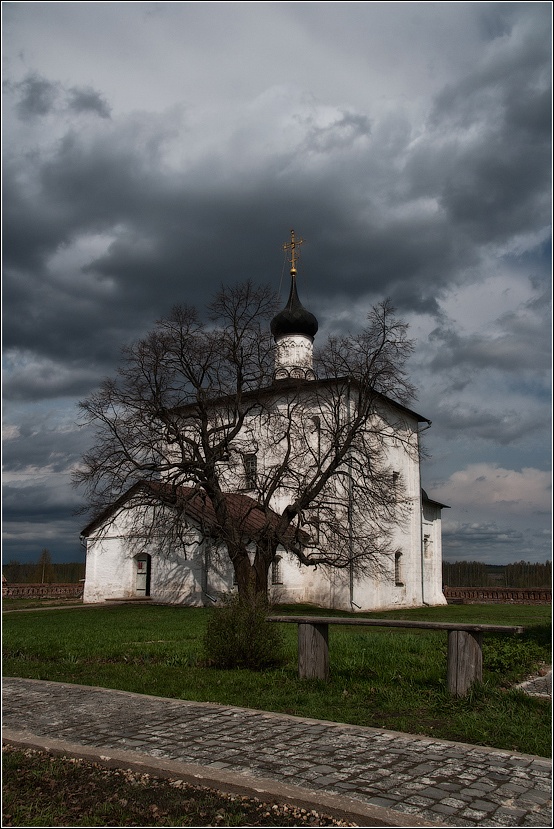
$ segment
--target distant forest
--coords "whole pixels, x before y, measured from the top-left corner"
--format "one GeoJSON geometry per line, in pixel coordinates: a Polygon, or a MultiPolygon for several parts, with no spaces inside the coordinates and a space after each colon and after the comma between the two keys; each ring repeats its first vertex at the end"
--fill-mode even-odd
{"type": "Polygon", "coordinates": [[[443,585],[450,587],[493,587],[534,588],[551,587],[551,562],[541,563],[531,563],[522,561],[506,565],[491,565],[473,561],[442,562],[443,585]]]}
{"type": "MultiPolygon", "coordinates": [[[[538,588],[551,586],[551,562],[537,564],[523,561],[507,565],[491,565],[474,561],[449,562],[443,561],[442,567],[443,585],[451,587],[523,587],[538,588]]],[[[49,551],[44,549],[36,564],[30,563],[22,564],[15,560],[8,562],[2,571],[8,583],[76,583],[85,578],[85,564],[77,562],[63,563],[52,563],[49,551]]]]}
{"type": "Polygon", "coordinates": [[[80,562],[58,563],[53,563],[48,549],[43,549],[37,563],[20,563],[16,560],[10,560],[1,570],[8,583],[19,584],[42,583],[46,584],[59,583],[63,584],[76,583],[85,578],[85,564],[80,562]]]}

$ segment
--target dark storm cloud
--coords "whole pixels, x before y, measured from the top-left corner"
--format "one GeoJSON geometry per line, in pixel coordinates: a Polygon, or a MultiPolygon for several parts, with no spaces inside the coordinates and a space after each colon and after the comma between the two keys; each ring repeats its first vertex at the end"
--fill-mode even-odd
{"type": "MultiPolygon", "coordinates": [[[[108,150],[103,144],[89,148],[70,133],[62,141],[51,159],[26,164],[25,179],[33,182],[27,189],[20,181],[21,172],[12,164],[5,178],[4,236],[5,240],[4,299],[11,311],[5,326],[5,346],[39,352],[43,356],[73,363],[77,356],[86,361],[114,361],[130,329],[135,332],[142,323],[139,305],[153,320],[150,300],[137,296],[136,289],[144,278],[152,282],[164,265],[162,261],[145,263],[144,244],[160,221],[155,177],[150,177],[129,146],[127,153],[115,145],[108,150]],[[129,236],[133,238],[132,252],[121,271],[110,270],[111,285],[78,261],[67,278],[61,280],[59,270],[50,265],[51,257],[77,243],[83,235],[110,232],[118,223],[130,227],[129,236]],[[103,318],[103,331],[97,331],[89,322],[99,313],[103,318]],[[139,267],[133,270],[138,253],[139,267]]],[[[125,239],[126,230],[117,231],[125,239]]]]}
{"type": "Polygon", "coordinates": [[[85,430],[69,425],[62,429],[53,414],[40,417],[35,414],[34,419],[24,415],[18,417],[19,424],[16,435],[4,440],[3,451],[4,480],[2,509],[5,557],[22,561],[35,560],[43,547],[48,547],[55,561],[82,560],[83,554],[78,541],[79,533],[85,519],[77,514],[82,504],[81,495],[70,485],[69,474],[90,443],[90,436],[85,430]]]}
{"type": "Polygon", "coordinates": [[[67,422],[59,424],[59,412],[47,412],[43,415],[35,413],[33,417],[24,413],[17,416],[17,427],[14,433],[5,437],[3,444],[3,467],[5,472],[21,472],[28,469],[45,470],[45,474],[66,472],[79,461],[87,444],[93,438],[87,427],[79,427],[77,410],[72,418],[66,418],[67,422]]]}
{"type": "Polygon", "coordinates": [[[65,470],[63,464],[58,468],[55,460],[50,470],[36,468],[34,480],[27,480],[21,485],[4,482],[2,511],[4,540],[4,547],[6,558],[16,558],[22,561],[33,560],[33,555],[39,553],[42,548],[48,547],[53,555],[54,560],[80,560],[79,534],[84,522],[83,517],[77,514],[81,501],[78,494],[67,484],[67,476],[59,474],[65,470]]]}
{"type": "Polygon", "coordinates": [[[473,544],[480,544],[484,542],[502,543],[508,540],[512,543],[521,544],[523,537],[523,533],[519,531],[507,529],[502,529],[494,524],[464,524],[454,530],[447,531],[447,536],[452,547],[458,542],[462,541],[473,544]]]}
{"type": "MultiPolygon", "coordinates": [[[[33,425],[20,416],[25,402],[74,407],[119,361],[120,347],[145,333],[175,302],[203,305],[217,287],[246,279],[288,289],[282,247],[292,226],[305,238],[299,272],[301,300],[319,317],[321,334],[358,326],[371,304],[390,295],[400,314],[424,317],[426,327],[418,346],[425,409],[452,456],[459,450],[465,464],[466,439],[511,448],[544,427],[547,303],[539,288],[550,273],[550,255],[543,248],[550,222],[550,13],[539,3],[409,4],[407,18],[383,4],[225,4],[225,27],[216,28],[205,4],[158,4],[147,26],[133,4],[55,4],[47,14],[39,3],[39,25],[25,4],[12,4],[11,24],[18,39],[5,89],[4,194],[3,198],[5,399],[16,411],[5,419],[20,430],[6,444],[8,471],[33,485],[33,464],[62,477],[85,447],[83,431],[55,429],[39,411],[33,425]],[[499,275],[504,267],[516,298],[483,316],[470,289],[499,275]],[[471,324],[474,311],[487,327],[471,324]],[[120,50],[123,42],[138,58],[120,50]],[[292,38],[283,50],[283,32],[292,38]]],[[[23,550],[28,529],[21,516],[21,535],[10,535],[12,548],[23,550]]],[[[47,480],[32,495],[48,505],[47,480]]],[[[64,540],[70,538],[58,515],[54,523],[64,540]]],[[[58,495],[70,507],[73,494],[58,495]]]]}
{"type": "Polygon", "coordinates": [[[85,562],[85,551],[79,542],[79,535],[82,523],[68,520],[54,522],[49,520],[46,524],[17,522],[12,523],[14,531],[5,543],[4,562],[14,561],[21,563],[37,563],[44,548],[48,549],[52,558],[56,563],[69,562],[85,562]]]}
{"type": "MultiPolygon", "coordinates": [[[[545,202],[549,202],[549,188],[546,179],[551,153],[550,31],[542,27],[526,28],[506,49],[499,48],[471,73],[455,84],[448,85],[436,98],[431,120],[439,136],[446,125],[449,129],[443,150],[434,158],[449,166],[449,171],[435,170],[440,179],[437,190],[444,205],[454,221],[459,222],[477,238],[489,241],[502,238],[535,226],[541,215],[546,219],[545,202]]],[[[414,163],[419,164],[425,159],[415,157],[414,163]]],[[[426,169],[432,165],[429,157],[426,169]]]]}
{"type": "Polygon", "coordinates": [[[342,136],[326,130],[324,164],[315,176],[301,165],[294,149],[267,159],[267,167],[247,178],[229,162],[221,178],[206,161],[180,171],[166,170],[159,151],[167,136],[167,126],[160,122],[148,125],[126,123],[88,141],[73,131],[65,135],[50,158],[26,162],[26,185],[14,164],[8,169],[5,183],[6,293],[13,311],[6,323],[6,345],[40,349],[50,356],[61,357],[61,342],[73,341],[78,354],[82,347],[80,329],[98,311],[108,332],[115,315],[118,330],[135,330],[179,299],[202,302],[221,281],[242,279],[247,275],[274,284],[282,262],[274,236],[287,233],[289,225],[301,226],[311,245],[306,254],[306,274],[317,278],[319,299],[347,290],[351,296],[391,294],[400,308],[413,307],[436,313],[436,292],[447,285],[453,270],[475,259],[470,249],[462,250],[441,217],[390,217],[385,224],[378,220],[380,207],[372,198],[370,149],[363,155],[345,153],[342,136]],[[56,284],[56,275],[48,268],[51,256],[83,235],[104,232],[113,236],[102,254],[79,266],[78,290],[56,284]],[[97,287],[101,279],[113,280],[113,290],[104,297],[97,287]],[[332,160],[344,163],[339,176],[332,160]],[[154,284],[158,308],[151,308],[154,284]],[[344,245],[340,253],[336,243],[341,237],[344,245]]]}
{"type": "Polygon", "coordinates": [[[466,149],[452,147],[450,157],[453,162],[446,176],[440,197],[441,204],[455,223],[475,240],[483,243],[502,242],[508,239],[515,233],[522,233],[536,228],[538,223],[547,226],[546,207],[549,197],[544,178],[548,171],[550,153],[549,142],[537,140],[526,146],[526,142],[515,143],[513,137],[507,134],[492,135],[477,147],[466,149]]]}
{"type": "Polygon", "coordinates": [[[549,323],[550,292],[546,291],[526,304],[518,313],[511,312],[500,317],[496,323],[496,332],[461,334],[446,325],[438,327],[431,332],[429,339],[439,346],[430,364],[433,370],[455,369],[457,377],[465,369],[477,370],[491,368],[510,373],[521,374],[523,378],[528,380],[532,374],[548,372],[551,364],[550,342],[544,335],[549,323]]]}
{"type": "Polygon", "coordinates": [[[16,109],[18,116],[23,121],[47,115],[55,109],[56,101],[60,92],[60,83],[52,82],[36,73],[31,73],[20,83],[11,85],[7,84],[5,88],[14,91],[18,98],[16,109]]]}
{"type": "Polygon", "coordinates": [[[43,117],[66,109],[74,113],[88,113],[95,114],[102,118],[110,118],[111,109],[104,97],[96,90],[89,86],[68,88],[58,81],[52,81],[36,72],[28,74],[22,81],[15,83],[5,82],[4,87],[5,92],[14,95],[16,101],[15,110],[19,118],[23,121],[28,121],[39,117],[43,117]]]}
{"type": "Polygon", "coordinates": [[[3,501],[4,561],[15,560],[20,562],[37,561],[43,548],[48,548],[55,562],[70,561],[83,561],[85,554],[79,542],[79,534],[85,522],[82,517],[75,515],[76,504],[72,500],[51,502],[51,486],[38,487],[28,486],[18,488],[7,486],[3,501]]]}
{"type": "Polygon", "coordinates": [[[102,118],[110,118],[111,108],[101,94],[90,87],[81,88],[75,87],[68,90],[68,108],[78,113],[87,112],[95,113],[102,118]]]}
{"type": "MultiPolygon", "coordinates": [[[[73,398],[84,395],[103,379],[102,366],[99,361],[91,366],[91,356],[86,360],[69,362],[66,357],[64,361],[40,360],[30,360],[27,364],[8,374],[3,385],[3,396],[6,401],[26,401],[56,399],[64,397],[73,398]]],[[[60,342],[60,357],[64,358],[63,342],[60,342]]],[[[67,325],[61,335],[65,339],[69,329],[67,325]]],[[[103,368],[108,369],[108,360],[103,368]]]]}
{"type": "Polygon", "coordinates": [[[405,167],[412,194],[436,198],[453,226],[480,244],[499,243],[513,235],[549,224],[550,178],[551,143],[550,138],[550,74],[548,70],[549,38],[542,35],[538,49],[532,37],[525,47],[534,59],[524,63],[525,72],[509,70],[503,63],[485,77],[478,70],[453,88],[447,88],[437,97],[429,126],[433,140],[420,142],[405,167]]]}
{"type": "MultiPolygon", "coordinates": [[[[410,122],[396,112],[373,118],[347,107],[324,116],[313,103],[295,102],[286,142],[279,144],[281,95],[267,96],[260,105],[267,124],[260,128],[255,108],[248,121],[227,132],[217,150],[203,150],[187,116],[137,114],[107,122],[109,109],[99,92],[78,86],[69,91],[73,110],[91,109],[103,117],[106,128],[86,135],[70,127],[50,152],[33,159],[9,159],[5,188],[6,290],[14,313],[7,322],[6,344],[43,350],[47,356],[63,359],[62,343],[72,342],[78,354],[84,349],[79,330],[97,312],[106,327],[102,338],[89,331],[87,350],[91,358],[113,338],[110,354],[113,359],[116,339],[141,331],[175,301],[203,302],[219,283],[248,275],[273,284],[280,264],[274,236],[295,224],[311,243],[305,253],[306,279],[311,272],[317,281],[316,305],[347,293],[351,298],[390,295],[400,311],[413,310],[439,316],[439,297],[470,268],[477,269],[486,247],[549,221],[548,135],[539,115],[548,91],[548,36],[529,28],[513,43],[504,44],[462,79],[438,93],[426,129],[415,141],[410,122]],[[56,284],[47,264],[54,253],[85,235],[103,232],[111,236],[102,252],[79,264],[78,291],[56,284]],[[30,319],[23,311],[33,293],[41,298],[40,319],[30,319]],[[182,162],[167,165],[166,152],[178,146],[182,162]],[[113,286],[105,295],[95,290],[102,282],[113,286]],[[27,276],[32,269],[40,284],[27,276]]],[[[19,85],[40,100],[47,98],[58,86],[35,76],[19,85]]],[[[481,342],[483,352],[499,364],[513,359],[507,342],[481,342]]],[[[462,343],[446,343],[436,368],[461,355],[462,343]]],[[[479,343],[465,344],[465,359],[479,360],[479,343]]]]}
{"type": "Polygon", "coordinates": [[[548,532],[533,529],[517,530],[507,526],[501,528],[494,523],[467,523],[452,527],[443,528],[443,557],[450,561],[480,561],[484,563],[507,563],[523,560],[533,562],[550,560],[550,540],[548,532]],[[501,562],[498,555],[501,550],[501,562]]]}
{"type": "MultiPolygon", "coordinates": [[[[24,519],[30,523],[39,522],[45,523],[55,521],[67,521],[69,515],[76,508],[76,500],[72,502],[68,499],[59,499],[52,496],[52,487],[37,485],[28,485],[24,487],[13,487],[8,485],[4,488],[3,501],[3,521],[8,522],[24,519]]],[[[76,516],[74,522],[78,524],[83,522],[76,516]]]]}
{"type": "Polygon", "coordinates": [[[531,435],[541,434],[548,430],[550,421],[548,412],[540,412],[524,413],[514,410],[495,411],[487,408],[487,401],[480,401],[480,405],[470,407],[460,406],[454,406],[449,402],[436,405],[434,412],[434,419],[438,435],[448,435],[451,439],[462,434],[467,439],[480,439],[493,442],[501,446],[516,444],[523,439],[528,439],[531,435]]]}

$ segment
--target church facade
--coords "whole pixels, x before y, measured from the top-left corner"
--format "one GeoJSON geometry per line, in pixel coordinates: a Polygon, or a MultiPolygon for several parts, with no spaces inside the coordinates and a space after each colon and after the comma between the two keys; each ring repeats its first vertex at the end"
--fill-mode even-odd
{"type": "MultiPolygon", "coordinates": [[[[373,417],[383,441],[391,483],[403,482],[397,515],[390,532],[390,554],[366,569],[355,567],[353,563],[338,567],[304,565],[284,548],[278,550],[269,572],[268,589],[270,600],[275,603],[311,603],[320,607],[359,611],[446,604],[442,591],[441,513],[444,506],[430,498],[421,487],[419,433],[431,424],[425,417],[383,395],[376,395],[373,417]]],[[[151,538],[147,547],[141,542],[136,510],[140,510],[141,484],[137,484],[81,532],[87,551],[84,602],[148,597],[157,602],[195,606],[212,605],[221,595],[235,590],[233,566],[217,535],[206,530],[215,524],[209,499],[183,492],[185,525],[180,544],[168,545],[151,538]]],[[[255,499],[259,481],[279,460],[278,449],[261,410],[279,412],[281,417],[301,421],[296,434],[301,446],[297,463],[299,476],[303,465],[317,464],[324,439],[321,423],[332,408],[342,407],[345,418],[356,390],[348,378],[317,379],[313,365],[313,343],[318,327],[316,318],[301,305],[297,292],[293,250],[290,297],[284,309],[272,319],[271,330],[275,343],[274,383],[263,392],[263,407],[252,406],[244,430],[246,437],[239,448],[230,451],[222,474],[228,508],[243,521],[244,532],[254,545],[261,522],[279,518],[290,494],[278,486],[272,495],[270,514],[261,510],[255,499]]],[[[336,489],[332,507],[336,523],[347,530],[335,542],[348,546],[363,536],[366,521],[368,537],[376,516],[364,515],[361,500],[354,495],[364,488],[364,471],[357,468],[336,489]]],[[[315,508],[306,544],[314,548],[330,541],[320,536],[315,508]]],[[[147,507],[143,522],[149,523],[147,507]]]]}

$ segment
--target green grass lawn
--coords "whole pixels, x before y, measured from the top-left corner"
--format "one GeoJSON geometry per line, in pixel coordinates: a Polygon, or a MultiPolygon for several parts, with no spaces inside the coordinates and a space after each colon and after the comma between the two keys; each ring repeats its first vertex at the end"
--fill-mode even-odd
{"type": "MultiPolygon", "coordinates": [[[[331,680],[327,683],[297,679],[296,625],[282,625],[287,660],[283,667],[258,673],[246,670],[219,670],[202,665],[202,641],[209,614],[218,610],[173,607],[120,605],[4,614],[4,675],[102,686],[148,694],[242,706],[290,714],[385,728],[548,756],[550,752],[550,703],[511,689],[512,685],[533,671],[540,661],[550,662],[550,606],[471,605],[438,607],[369,614],[381,618],[439,621],[457,621],[526,626],[524,635],[484,635],[484,682],[462,699],[453,698],[446,689],[447,634],[440,631],[330,627],[331,680]]],[[[320,609],[302,606],[281,606],[272,612],[323,615],[320,609]]],[[[324,615],[349,615],[326,611],[324,615]]]]}

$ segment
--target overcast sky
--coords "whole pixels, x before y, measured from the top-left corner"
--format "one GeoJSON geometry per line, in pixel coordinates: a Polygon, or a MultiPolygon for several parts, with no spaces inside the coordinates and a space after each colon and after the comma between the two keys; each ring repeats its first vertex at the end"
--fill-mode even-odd
{"type": "Polygon", "coordinates": [[[92,438],[78,423],[77,403],[118,365],[121,346],[141,336],[176,303],[203,303],[219,285],[250,279],[279,289],[283,272],[283,246],[292,227],[305,239],[298,276],[301,300],[319,318],[319,335],[359,328],[372,304],[390,296],[417,342],[410,374],[420,393],[412,407],[434,422],[425,439],[430,456],[423,466],[423,484],[430,496],[452,506],[444,512],[444,558],[501,563],[550,559],[551,31],[550,2],[373,3],[323,2],[138,3],[4,2],[3,15],[4,559],[36,560],[45,546],[56,560],[84,560],[78,533],[85,520],[73,514],[83,497],[70,486],[70,474],[92,438]]]}

